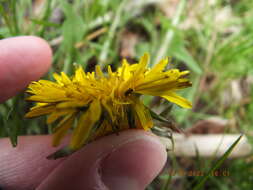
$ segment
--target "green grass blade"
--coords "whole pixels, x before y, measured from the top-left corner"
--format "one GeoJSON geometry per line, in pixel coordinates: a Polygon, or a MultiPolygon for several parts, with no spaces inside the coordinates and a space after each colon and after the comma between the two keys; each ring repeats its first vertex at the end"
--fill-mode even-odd
{"type": "Polygon", "coordinates": [[[17,145],[17,143],[18,129],[17,125],[13,125],[13,122],[9,122],[11,116],[15,114],[13,114],[14,109],[12,107],[8,112],[6,116],[3,119],[4,129],[5,127],[6,132],[8,135],[10,140],[13,147],[16,147],[17,145]]]}
{"type": "Polygon", "coordinates": [[[15,32],[15,35],[19,34],[20,32],[18,24],[17,13],[17,8],[16,10],[17,6],[17,3],[19,3],[15,0],[11,0],[13,1],[10,1],[10,4],[12,15],[13,13],[12,20],[15,32]]]}
{"type": "Polygon", "coordinates": [[[193,189],[193,190],[197,190],[201,189],[201,188],[206,181],[216,169],[220,167],[221,165],[227,158],[234,148],[238,143],[242,137],[243,135],[241,134],[238,138],[229,148],[223,155],[214,165],[208,172],[207,175],[203,176],[198,183],[193,189]]]}
{"type": "Polygon", "coordinates": [[[157,63],[166,55],[167,51],[169,48],[174,37],[174,32],[173,28],[178,26],[179,22],[180,24],[180,19],[185,9],[187,1],[185,0],[181,0],[178,5],[177,10],[174,17],[172,21],[172,26],[167,32],[163,42],[162,46],[158,49],[156,59],[155,57],[153,64],[157,63]]]}
{"type": "Polygon", "coordinates": [[[103,45],[103,48],[99,56],[99,64],[101,65],[106,61],[108,54],[108,50],[110,49],[111,43],[115,35],[117,27],[120,25],[121,19],[124,9],[125,6],[127,2],[126,0],[123,0],[120,4],[117,10],[116,11],[115,15],[114,20],[113,20],[109,30],[108,33],[107,39],[103,45]]]}
{"type": "MultiPolygon", "coordinates": [[[[47,22],[48,22],[48,20],[51,14],[51,10],[52,10],[51,8],[52,0],[48,0],[46,6],[45,14],[44,15],[42,19],[42,21],[47,22]]],[[[42,25],[42,28],[40,32],[39,31],[39,36],[42,36],[43,37],[45,33],[47,25],[42,25]]]]}
{"type": "Polygon", "coordinates": [[[40,25],[42,25],[44,27],[52,27],[59,28],[60,26],[60,24],[55,23],[43,20],[33,19],[29,19],[34,23],[40,25]]]}

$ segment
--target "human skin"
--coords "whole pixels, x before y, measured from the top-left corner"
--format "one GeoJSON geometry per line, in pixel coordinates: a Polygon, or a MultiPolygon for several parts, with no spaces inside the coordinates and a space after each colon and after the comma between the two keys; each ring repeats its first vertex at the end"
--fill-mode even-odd
{"type": "MultiPolygon", "coordinates": [[[[79,190],[83,189],[88,190],[92,189],[101,190],[107,189],[118,190],[139,190],[143,189],[156,177],[163,167],[166,161],[167,156],[165,148],[160,142],[158,138],[149,132],[141,130],[129,130],[101,138],[85,146],[85,147],[68,157],[56,160],[47,160],[46,156],[58,149],[51,146],[52,135],[26,136],[18,137],[18,146],[13,148],[7,138],[0,139],[0,187],[6,190],[28,190],[32,189],[43,190],[53,190],[57,189],[66,190],[72,189],[79,190]]],[[[21,36],[0,40],[0,102],[3,102],[15,95],[22,90],[32,81],[37,80],[47,72],[50,67],[52,58],[52,52],[47,42],[40,38],[32,36],[21,36]]]]}

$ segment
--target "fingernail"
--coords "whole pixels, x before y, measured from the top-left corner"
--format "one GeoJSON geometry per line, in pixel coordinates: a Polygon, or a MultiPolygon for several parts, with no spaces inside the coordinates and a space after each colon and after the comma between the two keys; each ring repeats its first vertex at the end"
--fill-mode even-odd
{"type": "Polygon", "coordinates": [[[101,167],[101,178],[104,184],[111,190],[119,190],[117,189],[126,190],[137,190],[144,189],[157,175],[161,170],[166,160],[166,152],[164,146],[160,143],[158,138],[150,136],[145,137],[126,143],[120,146],[115,150],[108,155],[102,160],[101,167]]]}

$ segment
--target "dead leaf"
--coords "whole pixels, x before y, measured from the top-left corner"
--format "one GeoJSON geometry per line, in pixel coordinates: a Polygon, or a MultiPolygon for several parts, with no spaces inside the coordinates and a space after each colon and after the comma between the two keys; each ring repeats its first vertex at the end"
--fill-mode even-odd
{"type": "Polygon", "coordinates": [[[224,133],[225,131],[226,126],[228,125],[228,120],[221,118],[217,117],[213,117],[205,120],[201,120],[197,122],[190,128],[186,130],[186,132],[188,135],[191,134],[217,134],[224,133]]]}
{"type": "Polygon", "coordinates": [[[139,35],[128,30],[124,30],[121,35],[121,39],[122,39],[120,43],[120,56],[126,58],[132,58],[136,56],[135,47],[138,41],[139,35]]]}

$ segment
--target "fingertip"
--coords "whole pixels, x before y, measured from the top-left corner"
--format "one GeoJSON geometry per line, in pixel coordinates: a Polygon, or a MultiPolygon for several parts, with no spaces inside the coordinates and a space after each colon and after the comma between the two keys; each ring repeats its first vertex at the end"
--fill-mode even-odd
{"type": "Polygon", "coordinates": [[[128,143],[119,148],[109,155],[103,160],[101,168],[102,177],[101,178],[104,184],[110,189],[115,190],[120,189],[125,190],[130,189],[134,190],[145,189],[159,173],[162,169],[167,159],[167,155],[165,147],[161,143],[157,137],[149,135],[144,136],[135,141],[128,143]]]}
{"type": "Polygon", "coordinates": [[[142,130],[130,130],[119,133],[119,135],[114,134],[103,138],[87,145],[81,150],[72,155],[68,158],[51,173],[41,184],[38,189],[78,189],[92,189],[93,187],[97,187],[97,189],[130,189],[135,190],[144,189],[156,176],[162,169],[166,161],[167,156],[165,148],[161,143],[159,139],[153,135],[142,130]],[[72,183],[68,183],[67,179],[71,179],[72,183]]]}
{"type": "Polygon", "coordinates": [[[25,88],[30,82],[30,81],[37,80],[44,74],[47,72],[51,64],[52,55],[52,51],[50,47],[46,41],[38,37],[34,36],[22,36],[20,37],[14,37],[0,40],[0,89],[1,87],[0,96],[0,102],[5,100],[13,96],[19,91],[25,88]]]}

